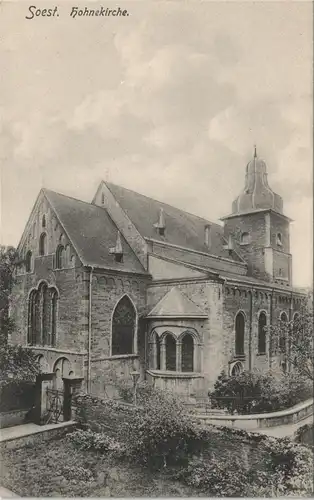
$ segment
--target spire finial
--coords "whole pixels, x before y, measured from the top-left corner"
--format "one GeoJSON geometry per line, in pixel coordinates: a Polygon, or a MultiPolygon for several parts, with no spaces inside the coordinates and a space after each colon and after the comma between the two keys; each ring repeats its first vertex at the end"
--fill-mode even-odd
{"type": "Polygon", "coordinates": [[[257,148],[255,143],[254,148],[254,158],[257,158],[257,148]]]}

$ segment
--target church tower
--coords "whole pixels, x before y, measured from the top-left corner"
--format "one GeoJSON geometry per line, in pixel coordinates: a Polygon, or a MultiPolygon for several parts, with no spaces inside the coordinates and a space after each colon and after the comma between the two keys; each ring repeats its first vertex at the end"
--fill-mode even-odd
{"type": "Polygon", "coordinates": [[[291,220],[283,214],[283,199],[268,186],[266,162],[258,157],[255,146],[253,158],[246,167],[245,184],[244,191],[232,202],[232,214],[222,218],[224,222],[224,235],[227,241],[232,241],[235,248],[248,264],[248,275],[271,282],[291,286],[292,264],[292,257],[290,253],[290,240],[289,227],[291,220]]]}

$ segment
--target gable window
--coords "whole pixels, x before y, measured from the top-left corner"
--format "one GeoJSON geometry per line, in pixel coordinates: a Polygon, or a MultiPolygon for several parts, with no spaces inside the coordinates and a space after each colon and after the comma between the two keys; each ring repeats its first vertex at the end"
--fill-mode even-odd
{"type": "Polygon", "coordinates": [[[37,289],[32,291],[29,297],[28,306],[28,344],[33,345],[55,345],[57,316],[57,306],[58,294],[56,289],[48,287],[47,283],[42,282],[37,289]]]}
{"type": "Polygon", "coordinates": [[[250,236],[248,232],[243,232],[241,235],[240,239],[240,243],[241,245],[245,245],[250,243],[250,236]]]}
{"type": "Polygon", "coordinates": [[[125,295],[119,302],[115,308],[112,320],[112,343],[111,354],[114,355],[133,354],[134,350],[133,346],[136,323],[136,312],[130,299],[125,295]]]}
{"type": "Polygon", "coordinates": [[[243,313],[239,312],[236,317],[235,324],[235,354],[237,355],[244,356],[244,337],[245,325],[245,321],[243,313]]]}
{"type": "Polygon", "coordinates": [[[258,325],[258,353],[261,354],[265,354],[266,352],[266,334],[265,329],[267,322],[266,318],[266,314],[262,311],[259,316],[258,325]]]}
{"type": "Polygon", "coordinates": [[[65,250],[62,244],[57,247],[56,254],[56,267],[57,269],[61,269],[64,268],[65,260],[65,250]]]}
{"type": "Polygon", "coordinates": [[[276,243],[278,246],[282,246],[282,236],[280,232],[278,232],[276,236],[276,243]]]}
{"type": "Polygon", "coordinates": [[[42,220],[42,227],[45,228],[46,228],[46,217],[47,216],[43,215],[42,220]]]}
{"type": "Polygon", "coordinates": [[[105,196],[103,192],[101,195],[101,204],[104,204],[105,200],[105,196]]]}
{"type": "Polygon", "coordinates": [[[167,334],[165,339],[166,359],[166,370],[169,371],[176,371],[176,341],[172,334],[167,334]]]}
{"type": "Polygon", "coordinates": [[[39,255],[42,256],[46,255],[47,251],[47,237],[46,233],[42,233],[40,236],[39,243],[39,255]]]}
{"type": "Polygon", "coordinates": [[[182,340],[182,355],[181,366],[182,372],[193,372],[194,351],[194,343],[192,335],[187,333],[188,334],[185,334],[182,340]]]}
{"type": "Polygon", "coordinates": [[[26,271],[27,273],[32,271],[32,252],[30,251],[29,250],[26,254],[25,261],[25,265],[26,271]]]}

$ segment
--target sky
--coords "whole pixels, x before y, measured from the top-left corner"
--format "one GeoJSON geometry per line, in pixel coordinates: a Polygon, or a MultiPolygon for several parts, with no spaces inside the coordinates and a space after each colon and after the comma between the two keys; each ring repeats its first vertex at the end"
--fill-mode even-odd
{"type": "MultiPolygon", "coordinates": [[[[29,2],[2,1],[0,5],[0,28],[2,35],[0,60],[2,77],[0,81],[1,244],[17,245],[39,191],[44,187],[90,202],[101,179],[116,183],[214,221],[231,212],[231,203],[244,187],[245,168],[253,153],[253,145],[257,144],[257,154],[267,162],[269,185],[284,198],[284,213],[294,220],[291,229],[291,251],[293,255],[293,281],[295,286],[309,286],[312,282],[312,185],[313,132],[312,75],[312,6],[311,2],[191,1],[126,0],[118,4],[108,0],[104,6],[127,8],[129,17],[70,17],[72,2],[64,0],[58,6],[59,17],[38,17],[27,21],[29,2]]],[[[57,3],[39,1],[33,3],[39,8],[53,8],[57,3]]],[[[88,1],[78,7],[99,8],[102,4],[88,1]]]]}

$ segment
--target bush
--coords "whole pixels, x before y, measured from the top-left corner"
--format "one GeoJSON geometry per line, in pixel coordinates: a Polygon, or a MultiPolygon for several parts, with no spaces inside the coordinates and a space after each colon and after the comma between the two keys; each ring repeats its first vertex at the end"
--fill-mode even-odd
{"type": "Polygon", "coordinates": [[[288,408],[313,396],[313,389],[309,381],[298,374],[294,372],[277,377],[270,373],[265,373],[244,371],[238,375],[229,377],[223,371],[218,378],[213,389],[209,394],[213,407],[225,408],[231,413],[237,412],[241,414],[259,413],[276,411],[288,408]]]}
{"type": "Polygon", "coordinates": [[[74,446],[80,450],[87,450],[98,451],[102,453],[109,453],[120,454],[126,451],[125,450],[121,443],[109,436],[103,433],[95,432],[90,429],[83,430],[81,429],[71,433],[67,435],[67,440],[71,442],[74,446]]]}
{"type": "Polygon", "coordinates": [[[153,390],[147,398],[142,398],[141,410],[134,414],[131,426],[127,425],[123,425],[122,434],[125,439],[130,457],[148,466],[160,467],[184,461],[192,453],[201,447],[201,438],[196,427],[186,413],[183,403],[173,394],[161,391],[153,390]]]}
{"type": "Polygon", "coordinates": [[[269,475],[272,479],[274,486],[285,494],[290,493],[303,496],[313,494],[313,455],[310,449],[302,445],[291,442],[288,438],[280,439],[270,438],[262,444],[265,453],[265,465],[270,474],[269,475]]]}
{"type": "Polygon", "coordinates": [[[223,460],[213,454],[209,460],[195,458],[191,460],[188,466],[182,473],[182,479],[191,486],[200,488],[203,491],[212,496],[227,497],[238,497],[243,495],[247,488],[247,480],[245,470],[244,472],[242,462],[234,457],[227,457],[223,460]]]}
{"type": "Polygon", "coordinates": [[[1,412],[23,409],[29,409],[33,407],[35,400],[35,385],[31,382],[24,382],[8,380],[4,384],[0,384],[0,404],[1,412]]]}

